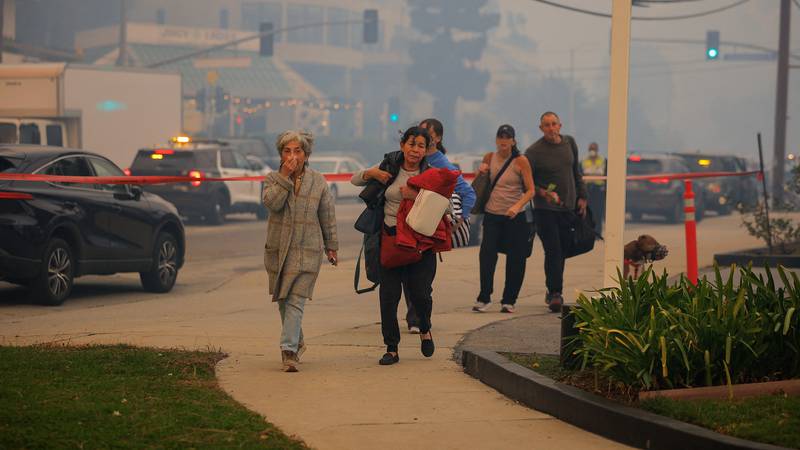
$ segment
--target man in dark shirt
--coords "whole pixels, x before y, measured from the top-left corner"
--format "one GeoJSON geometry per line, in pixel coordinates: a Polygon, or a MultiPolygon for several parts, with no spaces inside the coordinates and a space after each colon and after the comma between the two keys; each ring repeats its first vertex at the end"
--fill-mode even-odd
{"type": "Polygon", "coordinates": [[[548,111],[541,116],[539,129],[543,132],[543,137],[530,146],[525,153],[530,163],[536,188],[534,202],[537,231],[545,251],[545,269],[547,293],[545,300],[552,312],[559,312],[564,301],[562,296],[564,263],[563,249],[569,236],[567,229],[571,212],[576,210],[582,216],[586,214],[587,196],[586,188],[582,179],[575,140],[570,136],[560,134],[561,124],[559,117],[553,112],[548,111]]]}

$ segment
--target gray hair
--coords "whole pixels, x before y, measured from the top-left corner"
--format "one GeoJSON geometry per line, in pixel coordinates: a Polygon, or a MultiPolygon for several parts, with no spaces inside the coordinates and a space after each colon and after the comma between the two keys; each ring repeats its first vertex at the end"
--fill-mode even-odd
{"type": "Polygon", "coordinates": [[[280,134],[277,139],[275,147],[279,155],[281,154],[285,146],[294,141],[297,141],[307,157],[311,155],[314,142],[314,137],[311,132],[304,130],[287,130],[280,134]]]}

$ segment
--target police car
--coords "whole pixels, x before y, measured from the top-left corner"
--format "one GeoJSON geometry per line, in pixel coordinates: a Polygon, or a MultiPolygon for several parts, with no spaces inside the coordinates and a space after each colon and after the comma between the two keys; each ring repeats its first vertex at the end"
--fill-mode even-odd
{"type": "MultiPolygon", "coordinates": [[[[239,149],[226,142],[214,140],[195,140],[183,135],[172,139],[167,146],[139,150],[131,166],[128,171],[130,175],[167,176],[187,176],[192,178],[215,177],[224,177],[265,176],[272,169],[249,158],[239,149]]],[[[190,221],[202,220],[210,224],[222,224],[227,214],[243,212],[254,213],[261,220],[266,219],[267,211],[261,200],[263,181],[240,181],[206,182],[198,180],[189,182],[148,185],[144,186],[145,190],[159,195],[174,204],[182,215],[188,217],[190,221]]]]}

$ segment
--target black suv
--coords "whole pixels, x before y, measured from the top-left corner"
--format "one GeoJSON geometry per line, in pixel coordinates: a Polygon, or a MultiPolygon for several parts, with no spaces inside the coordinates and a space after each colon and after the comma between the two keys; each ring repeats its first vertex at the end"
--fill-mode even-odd
{"type": "MultiPolygon", "coordinates": [[[[626,210],[631,214],[631,218],[635,221],[641,220],[642,214],[652,214],[664,216],[668,222],[677,223],[684,221],[684,184],[682,180],[672,180],[664,178],[656,178],[649,180],[629,180],[626,184],[626,210]]],[[[627,175],[644,175],[674,173],[686,173],[691,172],[681,157],[671,155],[633,155],[628,158],[627,165],[627,175]]],[[[704,183],[693,179],[693,191],[695,195],[695,220],[700,221],[704,214],[704,183]]]]}
{"type": "MultiPolygon", "coordinates": [[[[758,184],[755,176],[743,176],[739,177],[706,178],[705,201],[706,208],[722,215],[729,214],[738,206],[753,206],[758,200],[758,184]]],[[[697,153],[675,153],[685,161],[692,172],[747,172],[747,163],[744,158],[733,155],[713,155],[697,153]]]]}
{"type": "MultiPolygon", "coordinates": [[[[92,274],[111,274],[119,272],[139,272],[144,289],[154,292],[171,291],[184,260],[185,242],[183,225],[174,206],[157,196],[144,193],[138,185],[112,185],[0,180],[0,280],[28,286],[34,299],[45,304],[60,305],[70,294],[75,277],[92,274]]],[[[54,147],[16,145],[0,147],[0,173],[19,173],[78,176],[124,176],[123,172],[109,160],[97,154],[54,147]]]]}
{"type": "MultiPolygon", "coordinates": [[[[220,141],[193,141],[183,144],[176,144],[165,147],[139,150],[129,170],[130,175],[166,176],[213,177],[263,176],[272,169],[250,160],[237,148],[220,141]]],[[[185,183],[174,183],[145,186],[146,190],[163,197],[174,204],[181,214],[192,220],[204,219],[208,224],[223,224],[226,214],[238,212],[251,212],[256,214],[259,219],[266,219],[267,211],[262,203],[261,196],[263,181],[241,181],[209,182],[193,181],[185,183]]]]}

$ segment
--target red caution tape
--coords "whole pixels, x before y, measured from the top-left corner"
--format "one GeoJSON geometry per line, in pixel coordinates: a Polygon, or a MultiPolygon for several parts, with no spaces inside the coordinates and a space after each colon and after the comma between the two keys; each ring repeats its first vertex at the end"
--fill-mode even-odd
{"type": "Polygon", "coordinates": [[[0,192],[0,199],[6,199],[25,200],[29,200],[34,199],[32,195],[27,193],[13,192],[0,192]]]}
{"type": "MultiPolygon", "coordinates": [[[[95,184],[156,184],[194,182],[230,181],[263,181],[265,176],[217,177],[161,176],[122,176],[100,177],[29,174],[0,173],[0,180],[11,181],[38,181],[68,183],[95,184]]],[[[674,173],[626,176],[626,180],[684,180],[702,178],[711,178],[758,175],[763,176],[760,171],[750,171],[748,172],[708,172],[674,173]]],[[[336,182],[349,181],[353,174],[347,173],[339,174],[324,174],[325,179],[330,182],[336,182]]],[[[583,179],[588,181],[599,180],[606,180],[607,176],[584,176],[583,179]]],[[[470,180],[475,178],[476,173],[463,173],[464,178],[470,180]]]]}

